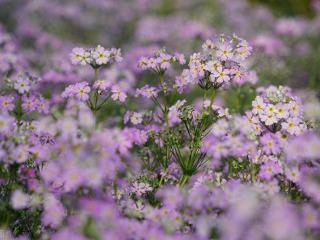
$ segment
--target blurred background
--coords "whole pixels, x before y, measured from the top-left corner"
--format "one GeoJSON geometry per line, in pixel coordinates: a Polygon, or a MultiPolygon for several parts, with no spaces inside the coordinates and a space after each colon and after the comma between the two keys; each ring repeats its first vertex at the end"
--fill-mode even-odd
{"type": "Polygon", "coordinates": [[[139,56],[151,54],[153,50],[164,46],[171,51],[177,51],[188,54],[199,49],[203,41],[222,33],[231,34],[235,33],[239,36],[248,40],[254,48],[254,53],[248,65],[255,70],[259,85],[272,84],[278,85],[285,84],[297,89],[311,90],[315,96],[319,92],[320,64],[320,1],[316,0],[177,0],[46,0],[0,0],[0,74],[5,75],[26,67],[39,73],[48,84],[60,84],[75,81],[75,72],[65,59],[71,48],[78,46],[93,46],[100,44],[106,47],[121,47],[125,59],[122,67],[126,70],[127,76],[137,79],[139,73],[136,67],[139,56]]]}

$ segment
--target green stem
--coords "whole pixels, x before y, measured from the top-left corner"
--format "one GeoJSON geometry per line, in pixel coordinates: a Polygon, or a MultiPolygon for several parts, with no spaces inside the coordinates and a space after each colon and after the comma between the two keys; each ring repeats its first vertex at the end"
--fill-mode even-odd
{"type": "Polygon", "coordinates": [[[188,181],[190,177],[191,176],[185,175],[183,174],[181,178],[180,177],[179,185],[180,187],[184,187],[185,185],[188,181]]]}
{"type": "MultiPolygon", "coordinates": [[[[98,107],[97,108],[99,95],[98,92],[98,90],[95,90],[93,97],[93,101],[91,103],[91,107],[94,117],[95,125],[95,129],[97,129],[98,125],[97,117],[97,113],[98,107]]],[[[94,76],[92,84],[98,80],[99,76],[99,70],[100,69],[96,68],[94,70],[94,76]]]]}
{"type": "Polygon", "coordinates": [[[98,80],[99,76],[99,69],[97,68],[94,69],[94,74],[93,83],[98,80]]]}
{"type": "Polygon", "coordinates": [[[160,84],[161,84],[164,94],[166,94],[167,90],[167,88],[166,84],[164,80],[164,73],[159,73],[160,84]]]}
{"type": "Polygon", "coordinates": [[[213,88],[210,99],[210,108],[212,106],[214,99],[216,95],[216,89],[213,88]]]}
{"type": "Polygon", "coordinates": [[[163,172],[163,174],[162,174],[159,182],[159,186],[163,186],[162,185],[164,181],[166,173],[167,175],[167,170],[166,168],[163,172]]]}
{"type": "Polygon", "coordinates": [[[255,183],[256,181],[256,173],[255,164],[251,162],[250,166],[251,174],[251,179],[252,183],[255,183]]]}

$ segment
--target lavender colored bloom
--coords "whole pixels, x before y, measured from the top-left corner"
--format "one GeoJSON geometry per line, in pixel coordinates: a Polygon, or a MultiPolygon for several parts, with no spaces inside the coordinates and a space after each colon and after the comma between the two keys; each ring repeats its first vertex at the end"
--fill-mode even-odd
{"type": "Polygon", "coordinates": [[[90,89],[87,82],[82,82],[72,85],[70,85],[66,88],[62,94],[63,99],[64,98],[75,97],[79,100],[81,101],[85,101],[89,99],[89,93],[91,89],[90,89]]]}
{"type": "Polygon", "coordinates": [[[148,86],[150,85],[145,85],[145,86],[141,88],[136,90],[136,96],[142,96],[148,98],[157,97],[158,93],[158,90],[154,87],[148,86]]]}
{"type": "Polygon", "coordinates": [[[112,86],[111,90],[112,94],[111,97],[114,101],[125,102],[125,101],[127,97],[126,93],[118,86],[114,85],[115,86],[112,86]]]}
{"type": "Polygon", "coordinates": [[[108,63],[110,59],[109,57],[111,53],[103,48],[103,47],[99,45],[93,50],[92,55],[92,57],[98,65],[106,64],[108,63]]]}
{"type": "Polygon", "coordinates": [[[90,57],[90,53],[84,49],[82,48],[74,48],[73,50],[72,48],[72,53],[70,55],[72,64],[77,65],[77,64],[84,65],[89,64],[91,61],[90,57]]]}
{"type": "Polygon", "coordinates": [[[7,133],[13,128],[14,120],[12,117],[6,114],[0,114],[0,133],[6,134],[7,133]]]}
{"type": "Polygon", "coordinates": [[[269,134],[266,134],[261,137],[260,136],[260,141],[262,145],[262,150],[267,154],[276,154],[280,153],[280,145],[279,140],[278,140],[276,135],[267,133],[269,134]]]}
{"type": "Polygon", "coordinates": [[[17,210],[27,208],[29,205],[30,199],[29,195],[18,189],[17,189],[12,193],[11,198],[11,204],[12,208],[16,209],[17,210]]]}
{"type": "Polygon", "coordinates": [[[25,112],[34,111],[38,108],[39,102],[37,98],[35,96],[31,95],[30,96],[26,97],[28,96],[23,96],[22,99],[22,107],[25,112]]]}
{"type": "Polygon", "coordinates": [[[259,175],[261,178],[269,180],[275,175],[282,173],[282,169],[279,163],[280,162],[275,159],[273,160],[267,161],[262,165],[260,170],[259,175]]]}
{"type": "Polygon", "coordinates": [[[147,183],[138,182],[134,182],[131,188],[131,192],[135,194],[140,197],[141,196],[144,194],[153,190],[151,186],[147,183]]]}
{"type": "Polygon", "coordinates": [[[24,94],[30,91],[31,87],[31,82],[27,77],[20,75],[19,75],[14,83],[14,89],[18,91],[20,94],[24,94]]]}
{"type": "Polygon", "coordinates": [[[14,105],[14,97],[12,96],[0,96],[0,101],[1,111],[8,112],[6,111],[11,111],[13,110],[15,106],[14,105]]]}
{"type": "Polygon", "coordinates": [[[58,226],[66,215],[65,211],[62,204],[60,203],[58,199],[57,199],[52,195],[47,194],[45,197],[44,202],[44,211],[42,215],[42,222],[46,225],[50,226],[54,228],[58,226]]]}

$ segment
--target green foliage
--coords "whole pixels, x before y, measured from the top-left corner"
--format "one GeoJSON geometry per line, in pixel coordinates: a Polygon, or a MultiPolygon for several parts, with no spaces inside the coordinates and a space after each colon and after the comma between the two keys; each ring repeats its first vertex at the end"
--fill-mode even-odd
{"type": "Polygon", "coordinates": [[[263,4],[269,6],[277,16],[285,16],[283,15],[290,16],[301,15],[309,17],[313,16],[312,8],[311,6],[312,0],[248,0],[254,4],[263,4]]]}

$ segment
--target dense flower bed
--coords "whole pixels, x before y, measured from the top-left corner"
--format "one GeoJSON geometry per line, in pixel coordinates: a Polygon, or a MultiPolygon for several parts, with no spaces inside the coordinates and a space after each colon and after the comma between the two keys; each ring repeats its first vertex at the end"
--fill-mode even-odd
{"type": "MultiPolygon", "coordinates": [[[[69,1],[65,7],[62,0],[49,2],[41,1],[13,5],[12,14],[18,14],[14,34],[0,28],[0,91],[0,235],[16,239],[106,239],[150,240],[161,239],[284,239],[320,239],[320,123],[319,80],[317,54],[320,48],[314,41],[320,34],[319,14],[312,20],[297,18],[276,19],[263,7],[251,11],[246,1],[214,1],[228,18],[223,25],[227,34],[219,34],[217,29],[161,5],[162,1],[79,1],[69,1]],[[125,10],[118,15],[108,34],[99,30],[102,21],[107,21],[120,9],[125,10]],[[67,34],[74,26],[83,42],[98,42],[102,45],[78,44],[67,34]],[[174,16],[148,16],[147,11],[159,11],[159,7],[162,11],[177,12],[174,16]],[[53,29],[46,29],[46,21],[54,21],[65,34],[53,29]],[[133,34],[127,43],[121,43],[127,36],[120,28],[125,28],[133,34]],[[250,40],[228,33],[235,29],[250,40]],[[180,29],[185,22],[191,27],[187,32],[180,29]],[[263,22],[263,29],[255,28],[254,23],[263,22]],[[45,12],[47,19],[40,21],[45,12]],[[111,42],[123,49],[112,47],[111,42]]],[[[177,5],[187,13],[196,8],[206,11],[192,1],[177,1],[177,5]]],[[[200,1],[211,10],[211,4],[200,1]]],[[[320,6],[314,3],[315,13],[320,6]]]]}

